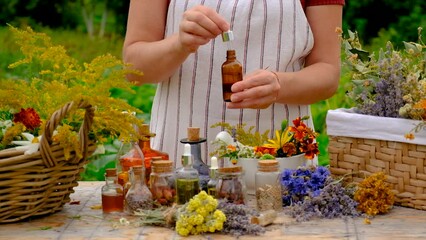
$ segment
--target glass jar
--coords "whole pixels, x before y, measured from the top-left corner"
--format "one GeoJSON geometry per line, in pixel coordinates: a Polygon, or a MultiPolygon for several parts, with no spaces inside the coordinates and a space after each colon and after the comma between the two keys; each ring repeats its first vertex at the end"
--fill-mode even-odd
{"type": "Polygon", "coordinates": [[[153,201],[160,205],[169,206],[176,202],[176,198],[175,179],[174,174],[172,170],[173,166],[173,162],[168,160],[158,160],[152,162],[152,171],[150,177],[150,189],[153,196],[153,201]]]}
{"type": "Polygon", "coordinates": [[[124,202],[125,206],[125,210],[128,214],[132,214],[138,209],[152,209],[153,205],[153,199],[152,194],[149,189],[145,182],[144,172],[144,168],[141,164],[140,166],[135,166],[131,167],[130,173],[131,185],[125,197],[125,201],[124,202]]]}
{"type": "Polygon", "coordinates": [[[230,167],[218,168],[218,181],[216,187],[216,195],[218,199],[226,199],[228,202],[236,204],[246,204],[247,202],[246,187],[243,178],[242,166],[234,166],[230,167]]]}
{"type": "Polygon", "coordinates": [[[257,209],[260,211],[272,210],[281,211],[282,209],[282,191],[280,181],[280,177],[279,164],[277,160],[258,160],[258,169],[255,175],[255,192],[257,205],[257,209]]]}
{"type": "Polygon", "coordinates": [[[124,197],[123,188],[120,184],[117,183],[117,172],[116,168],[108,168],[105,172],[105,185],[101,189],[102,203],[102,207],[103,213],[123,212],[124,197]]]}

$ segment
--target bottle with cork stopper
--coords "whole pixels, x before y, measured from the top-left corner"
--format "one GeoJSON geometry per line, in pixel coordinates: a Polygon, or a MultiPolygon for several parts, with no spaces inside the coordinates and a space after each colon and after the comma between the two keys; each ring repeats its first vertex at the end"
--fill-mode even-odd
{"type": "Polygon", "coordinates": [[[154,149],[151,148],[151,144],[150,139],[153,137],[155,137],[155,133],[150,132],[149,128],[149,124],[142,124],[138,131],[140,135],[139,146],[141,149],[144,156],[145,175],[146,179],[147,185],[149,185],[149,179],[151,172],[151,164],[153,161],[160,160],[169,160],[169,156],[167,153],[154,149]]]}
{"type": "Polygon", "coordinates": [[[206,191],[207,193],[207,184],[209,180],[209,171],[210,173],[209,167],[203,160],[201,156],[201,144],[205,142],[206,142],[207,138],[201,138],[200,135],[200,128],[196,127],[188,127],[187,130],[187,138],[181,139],[180,142],[184,144],[189,144],[191,149],[192,158],[192,162],[193,168],[197,170],[199,175],[201,189],[206,191]]]}
{"type": "Polygon", "coordinates": [[[258,169],[255,175],[255,191],[257,207],[259,211],[273,210],[278,211],[282,211],[282,191],[281,187],[280,178],[281,174],[279,170],[279,164],[277,160],[262,160],[258,162],[258,169]]]}
{"type": "Polygon", "coordinates": [[[234,39],[233,33],[232,31],[222,32],[222,38],[223,42],[228,42],[228,48],[226,54],[226,61],[222,65],[221,69],[222,75],[222,80],[223,100],[226,102],[230,102],[232,93],[231,88],[233,84],[239,81],[242,81],[243,76],[242,67],[241,63],[236,59],[236,53],[235,49],[232,49],[231,43],[234,39]]]}
{"type": "Polygon", "coordinates": [[[102,203],[102,207],[103,213],[123,212],[124,195],[123,187],[117,183],[117,168],[109,168],[105,170],[105,185],[101,189],[102,203]]]}

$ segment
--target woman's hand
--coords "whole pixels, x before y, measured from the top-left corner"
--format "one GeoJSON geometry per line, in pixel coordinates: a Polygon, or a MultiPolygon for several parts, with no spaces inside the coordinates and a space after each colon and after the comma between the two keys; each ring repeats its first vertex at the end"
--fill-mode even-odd
{"type": "Polygon", "coordinates": [[[226,20],[222,17],[214,10],[210,8],[201,5],[197,5],[184,13],[180,24],[178,37],[178,41],[182,49],[188,52],[194,52],[202,45],[206,44],[212,39],[216,38],[220,34],[225,31],[229,31],[229,25],[226,20]]]}
{"type": "Polygon", "coordinates": [[[232,85],[231,89],[233,93],[231,96],[231,103],[228,103],[227,107],[232,109],[237,108],[243,108],[262,109],[266,108],[272,104],[276,101],[280,92],[281,88],[280,82],[277,74],[268,70],[258,70],[254,72],[244,76],[243,81],[238,82],[232,85]]]}

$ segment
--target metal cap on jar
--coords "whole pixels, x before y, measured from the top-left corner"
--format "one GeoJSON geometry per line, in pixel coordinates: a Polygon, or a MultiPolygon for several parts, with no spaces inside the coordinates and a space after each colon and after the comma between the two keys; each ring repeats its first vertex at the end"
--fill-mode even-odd
{"type": "Polygon", "coordinates": [[[229,31],[223,32],[222,35],[222,41],[225,42],[232,41],[234,40],[234,36],[232,31],[230,29],[229,31]]]}

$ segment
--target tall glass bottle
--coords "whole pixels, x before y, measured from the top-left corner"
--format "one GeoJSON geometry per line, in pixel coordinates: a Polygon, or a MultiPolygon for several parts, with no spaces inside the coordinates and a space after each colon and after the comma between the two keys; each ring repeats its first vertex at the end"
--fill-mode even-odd
{"type": "Polygon", "coordinates": [[[123,188],[120,184],[117,183],[117,172],[116,168],[108,168],[105,172],[105,185],[101,189],[102,201],[102,205],[103,213],[123,212],[124,197],[123,188]]]}
{"type": "Polygon", "coordinates": [[[278,211],[282,210],[282,191],[281,187],[280,178],[279,164],[277,160],[259,160],[258,163],[258,169],[255,175],[255,192],[257,205],[257,209],[260,211],[273,210],[278,211]]]}
{"type": "MultiPolygon", "coordinates": [[[[230,45],[228,45],[228,49],[226,55],[226,61],[222,65],[221,69],[222,73],[222,80],[223,100],[226,102],[231,102],[230,98],[232,94],[231,87],[235,82],[241,81],[243,77],[242,66],[240,62],[236,58],[236,51],[231,49],[230,45]]],[[[233,36],[232,31],[222,33],[222,40],[229,43],[233,40],[233,36]]]]}
{"type": "Polygon", "coordinates": [[[151,209],[153,206],[153,199],[152,194],[149,189],[145,182],[144,166],[140,165],[131,167],[130,176],[131,181],[131,185],[125,197],[125,201],[124,202],[125,206],[125,210],[128,214],[132,214],[138,209],[151,209]]]}
{"type": "Polygon", "coordinates": [[[177,204],[184,204],[190,200],[194,196],[198,194],[200,190],[199,181],[199,175],[197,170],[193,168],[192,163],[191,148],[190,144],[184,144],[184,153],[182,156],[182,161],[183,167],[179,169],[176,173],[176,184],[177,200],[177,204]]]}
{"type": "Polygon", "coordinates": [[[149,180],[151,172],[151,164],[152,160],[157,159],[169,160],[169,156],[167,153],[157,150],[151,148],[150,138],[155,137],[155,133],[151,133],[149,129],[149,124],[143,124],[139,130],[139,133],[141,138],[139,141],[139,146],[144,156],[145,174],[147,184],[149,185],[149,180]]]}

